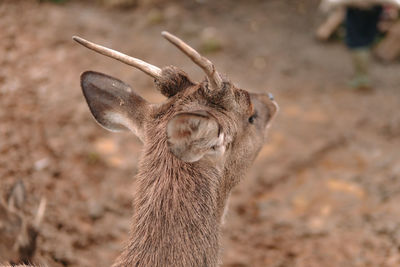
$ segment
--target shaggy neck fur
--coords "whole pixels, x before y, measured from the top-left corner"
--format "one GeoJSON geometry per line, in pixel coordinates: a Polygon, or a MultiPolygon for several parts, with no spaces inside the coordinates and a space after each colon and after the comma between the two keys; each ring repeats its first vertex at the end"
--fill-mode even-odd
{"type": "MultiPolygon", "coordinates": [[[[145,146],[144,156],[141,160],[135,193],[133,222],[128,246],[114,266],[151,266],[155,267],[168,266],[218,266],[218,245],[219,225],[221,213],[217,204],[220,197],[217,190],[220,180],[220,175],[216,169],[211,168],[201,161],[194,163],[186,163],[177,159],[169,152],[165,141],[149,144],[145,146]]],[[[159,130],[153,134],[158,136],[152,140],[163,140],[159,130]]]]}

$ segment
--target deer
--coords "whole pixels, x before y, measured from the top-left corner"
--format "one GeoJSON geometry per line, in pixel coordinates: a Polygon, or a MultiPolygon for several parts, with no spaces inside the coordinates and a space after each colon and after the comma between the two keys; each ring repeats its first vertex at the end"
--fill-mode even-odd
{"type": "Polygon", "coordinates": [[[201,82],[193,82],[185,71],[175,66],[158,67],[141,60],[73,35],[73,40],[89,49],[127,64],[143,72],[153,78],[156,89],[167,98],[164,102],[157,104],[148,102],[123,81],[105,74],[93,71],[86,71],[81,74],[80,82],[84,97],[96,122],[106,129],[114,132],[130,131],[140,139],[143,144],[143,149],[134,183],[133,215],[128,240],[123,250],[112,266],[150,266],[154,267],[169,266],[217,266],[221,265],[220,254],[220,230],[231,190],[241,179],[252,164],[265,141],[268,130],[277,113],[279,108],[271,93],[252,93],[237,87],[229,80],[218,72],[212,62],[176,36],[164,31],[161,35],[175,46],[203,70],[207,77],[201,82]]]}

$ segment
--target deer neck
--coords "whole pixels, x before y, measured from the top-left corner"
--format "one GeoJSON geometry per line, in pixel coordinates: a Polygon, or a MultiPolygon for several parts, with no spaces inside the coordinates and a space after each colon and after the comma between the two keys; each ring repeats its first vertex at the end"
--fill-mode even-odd
{"type": "Polygon", "coordinates": [[[221,196],[217,193],[221,179],[218,169],[210,167],[200,161],[195,163],[186,163],[177,159],[164,149],[160,149],[158,144],[145,147],[144,156],[141,161],[135,187],[134,212],[133,221],[129,243],[121,258],[120,265],[114,266],[217,266],[219,245],[218,241],[220,218],[222,212],[219,204],[221,196]]]}

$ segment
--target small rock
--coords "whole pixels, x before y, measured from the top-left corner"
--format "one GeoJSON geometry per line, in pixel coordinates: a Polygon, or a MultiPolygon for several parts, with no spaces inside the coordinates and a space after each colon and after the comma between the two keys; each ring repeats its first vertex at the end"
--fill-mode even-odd
{"type": "Polygon", "coordinates": [[[104,212],[105,210],[103,205],[100,203],[96,201],[90,201],[88,204],[88,213],[91,219],[96,220],[101,218],[102,216],[103,218],[104,212]]]}
{"type": "Polygon", "coordinates": [[[34,163],[34,168],[36,171],[40,171],[43,170],[49,166],[49,159],[47,158],[43,158],[39,160],[34,163]]]}

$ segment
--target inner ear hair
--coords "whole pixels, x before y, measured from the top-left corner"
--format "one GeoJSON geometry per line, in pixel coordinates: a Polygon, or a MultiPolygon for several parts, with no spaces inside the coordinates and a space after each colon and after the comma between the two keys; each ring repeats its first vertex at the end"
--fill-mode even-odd
{"type": "Polygon", "coordinates": [[[193,162],[200,159],[214,147],[219,146],[221,142],[219,137],[220,133],[220,127],[216,119],[207,112],[205,111],[196,111],[194,112],[188,112],[177,114],[168,122],[167,129],[167,135],[168,145],[172,153],[177,157],[186,162],[193,162]]]}

